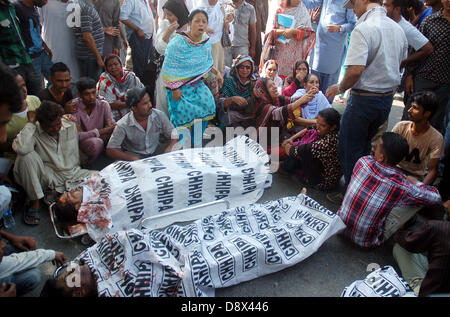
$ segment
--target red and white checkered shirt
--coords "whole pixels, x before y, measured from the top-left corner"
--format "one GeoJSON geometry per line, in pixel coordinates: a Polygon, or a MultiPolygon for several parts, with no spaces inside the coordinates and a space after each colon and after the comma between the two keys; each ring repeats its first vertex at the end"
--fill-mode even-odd
{"type": "Polygon", "coordinates": [[[401,205],[406,206],[423,206],[431,204],[436,204],[441,202],[441,198],[436,188],[422,183],[413,184],[396,168],[388,166],[376,161],[373,156],[366,156],[359,159],[353,170],[353,174],[341,207],[338,212],[338,214],[347,226],[343,233],[355,243],[363,247],[375,247],[381,245],[385,220],[393,208],[401,205]]]}

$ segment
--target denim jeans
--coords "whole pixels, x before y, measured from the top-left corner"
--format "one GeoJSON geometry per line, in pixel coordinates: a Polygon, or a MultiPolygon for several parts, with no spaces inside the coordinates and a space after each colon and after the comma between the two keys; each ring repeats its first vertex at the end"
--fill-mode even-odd
{"type": "Polygon", "coordinates": [[[88,77],[98,82],[102,71],[98,66],[97,61],[94,59],[90,59],[84,60],[78,59],[78,61],[80,72],[80,77],[88,77]]]}
{"type": "Polygon", "coordinates": [[[27,94],[30,95],[38,95],[38,94],[42,88],[42,82],[41,77],[37,75],[32,64],[31,63],[29,64],[20,64],[17,68],[13,68],[16,72],[22,76],[25,81],[27,89],[27,94]]]}
{"type": "MultiPolygon", "coordinates": [[[[0,285],[4,283],[14,283],[16,286],[16,294],[18,297],[26,294],[33,290],[39,286],[41,282],[41,271],[37,268],[33,268],[19,272],[17,272],[9,276],[0,279],[0,285]]],[[[6,256],[18,252],[11,245],[7,244],[4,249],[4,256],[6,256]]]]}
{"type": "Polygon", "coordinates": [[[152,43],[152,39],[146,39],[142,40],[137,34],[136,32],[133,32],[129,39],[129,43],[131,50],[131,54],[133,66],[133,71],[142,82],[144,79],[144,73],[149,62],[151,55],[152,43]]]}
{"type": "Polygon", "coordinates": [[[49,81],[50,77],[50,70],[53,64],[51,60],[49,55],[44,51],[40,55],[32,59],[32,64],[36,74],[39,76],[43,74],[46,80],[49,81]]]}
{"type": "Polygon", "coordinates": [[[387,96],[362,96],[351,94],[341,120],[341,126],[339,136],[339,155],[343,170],[345,181],[345,190],[349,184],[353,169],[358,159],[371,153],[371,141],[377,132],[379,127],[388,119],[393,99],[393,95],[387,96]]]}

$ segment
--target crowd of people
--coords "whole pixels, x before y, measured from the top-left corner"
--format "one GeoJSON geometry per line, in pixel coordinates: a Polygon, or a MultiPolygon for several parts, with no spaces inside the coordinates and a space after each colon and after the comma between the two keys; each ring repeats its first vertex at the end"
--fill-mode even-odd
{"type": "MultiPolygon", "coordinates": [[[[184,147],[201,147],[207,127],[256,129],[258,136],[264,132],[269,141],[267,152],[279,159],[278,173],[295,175],[308,186],[327,192],[327,199],[341,207],[337,212],[346,225],[343,234],[356,244],[365,248],[377,247],[389,239],[396,241],[394,254],[403,272],[415,272],[416,263],[410,253],[428,251],[428,267],[416,274],[406,274],[419,295],[450,292],[450,247],[444,241],[450,234],[450,222],[443,220],[450,209],[450,61],[450,0],[444,0],[353,0],[278,0],[276,12],[269,12],[269,0],[0,0],[0,149],[8,167],[1,173],[1,214],[22,212],[25,224],[36,226],[40,223],[41,202],[49,205],[84,179],[97,172],[92,166],[101,157],[114,161],[134,161],[184,147]],[[402,120],[390,131],[386,129],[395,93],[403,93],[405,106],[402,120]],[[408,232],[419,214],[432,221],[422,226],[420,234],[408,232]],[[341,115],[332,102],[347,93],[349,98],[341,115]]],[[[67,258],[60,252],[35,250],[36,243],[32,237],[18,237],[0,229],[0,236],[17,249],[0,247],[0,296],[23,295],[38,284],[35,266],[46,261],[64,262],[67,258]],[[8,258],[11,252],[19,252],[24,257],[8,258]]]]}

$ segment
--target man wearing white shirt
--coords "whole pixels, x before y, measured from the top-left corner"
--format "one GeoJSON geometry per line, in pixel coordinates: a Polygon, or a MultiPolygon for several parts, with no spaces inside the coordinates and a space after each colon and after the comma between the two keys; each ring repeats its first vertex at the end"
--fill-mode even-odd
{"type": "Polygon", "coordinates": [[[402,15],[402,8],[406,8],[407,4],[405,0],[383,0],[383,6],[387,12],[387,16],[396,22],[403,30],[408,41],[408,45],[412,47],[415,51],[415,53],[410,55],[409,57],[402,61],[401,65],[402,69],[406,64],[411,63],[424,58],[429,55],[434,51],[434,47],[430,42],[419,30],[406,20],[402,15]]]}
{"type": "MultiPolygon", "coordinates": [[[[371,141],[378,129],[388,118],[392,104],[394,92],[400,83],[401,76],[400,71],[400,64],[407,56],[407,38],[399,25],[386,16],[386,11],[377,0],[347,0],[343,8],[352,8],[358,18],[357,22],[351,36],[347,57],[344,64],[347,68],[345,75],[340,83],[329,87],[326,94],[329,99],[351,88],[351,94],[342,118],[339,140],[339,151],[344,173],[346,187],[348,186],[356,161],[363,156],[370,154],[371,146],[371,141]]],[[[332,201],[338,202],[338,198],[332,201]]]]}
{"type": "Polygon", "coordinates": [[[78,65],[75,52],[75,36],[70,26],[67,22],[67,18],[69,14],[73,14],[74,8],[73,6],[69,6],[68,0],[49,0],[47,4],[38,10],[42,19],[42,35],[44,40],[52,51],[53,54],[52,59],[52,63],[62,62],[69,67],[72,78],[72,82],[77,82],[80,78],[78,65]]]}
{"type": "MultiPolygon", "coordinates": [[[[404,78],[409,75],[408,69],[408,65],[410,65],[414,62],[422,61],[434,52],[434,47],[429,40],[419,31],[420,30],[404,19],[401,13],[402,9],[406,8],[407,4],[405,0],[383,0],[383,6],[387,11],[387,15],[401,26],[405,33],[409,45],[415,52],[411,54],[404,61],[403,59],[401,66],[405,68],[404,78]]],[[[410,90],[405,88],[404,97],[403,102],[407,105],[410,94],[410,90]]],[[[408,114],[409,106],[405,106],[403,114],[402,120],[408,120],[408,114]]]]}
{"type": "Polygon", "coordinates": [[[151,8],[151,4],[149,0],[124,0],[121,7],[120,18],[121,22],[126,25],[127,39],[131,49],[131,54],[133,62],[133,70],[142,82],[144,79],[144,72],[149,61],[152,45],[152,41],[155,25],[153,14],[151,8]]]}

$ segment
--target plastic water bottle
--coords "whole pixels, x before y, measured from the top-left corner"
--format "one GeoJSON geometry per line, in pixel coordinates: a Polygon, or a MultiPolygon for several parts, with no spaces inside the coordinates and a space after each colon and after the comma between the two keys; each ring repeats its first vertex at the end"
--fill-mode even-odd
{"type": "Polygon", "coordinates": [[[5,228],[10,228],[14,226],[15,224],[15,220],[12,214],[12,210],[10,209],[3,214],[4,224],[5,228]]]}

